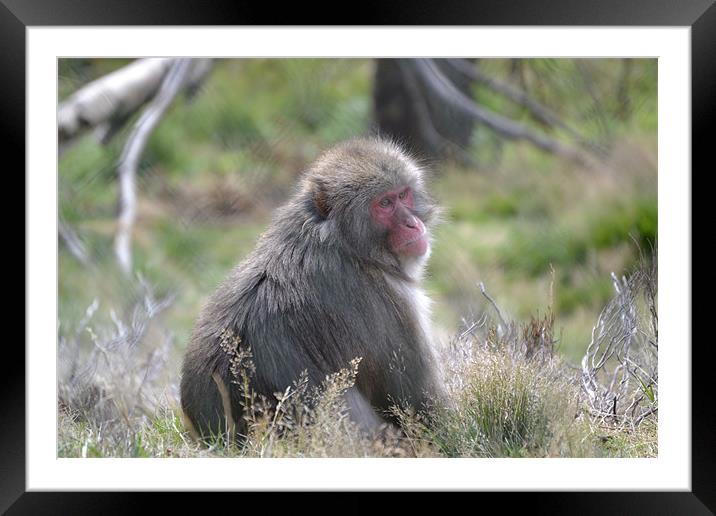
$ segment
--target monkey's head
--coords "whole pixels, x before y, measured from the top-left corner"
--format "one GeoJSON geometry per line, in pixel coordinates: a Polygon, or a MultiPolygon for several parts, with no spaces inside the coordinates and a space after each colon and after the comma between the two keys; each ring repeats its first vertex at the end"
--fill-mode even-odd
{"type": "Polygon", "coordinates": [[[398,269],[410,276],[414,266],[423,263],[430,253],[430,245],[428,227],[437,210],[426,190],[421,169],[418,163],[393,142],[377,138],[351,140],[329,150],[319,158],[304,178],[302,193],[305,204],[324,241],[337,242],[358,258],[365,259],[391,269],[398,269]]]}

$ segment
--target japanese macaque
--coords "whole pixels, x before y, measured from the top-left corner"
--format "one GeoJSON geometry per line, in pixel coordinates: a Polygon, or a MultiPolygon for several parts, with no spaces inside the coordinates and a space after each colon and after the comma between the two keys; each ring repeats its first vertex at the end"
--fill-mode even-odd
{"type": "Polygon", "coordinates": [[[239,264],[212,295],[196,323],[184,361],[181,382],[181,402],[187,424],[202,437],[226,431],[228,425],[242,434],[242,397],[232,375],[231,353],[226,353],[225,335],[235,335],[237,345],[250,348],[254,367],[250,385],[254,392],[271,400],[306,372],[310,384],[318,385],[330,374],[347,367],[352,359],[361,357],[354,385],[345,395],[350,418],[370,433],[391,421],[390,405],[409,406],[419,410],[444,396],[430,331],[429,300],[419,285],[430,251],[429,227],[439,210],[426,191],[421,166],[394,142],[376,138],[349,140],[323,153],[303,176],[293,197],[277,210],[271,224],[248,257],[239,264]]]}

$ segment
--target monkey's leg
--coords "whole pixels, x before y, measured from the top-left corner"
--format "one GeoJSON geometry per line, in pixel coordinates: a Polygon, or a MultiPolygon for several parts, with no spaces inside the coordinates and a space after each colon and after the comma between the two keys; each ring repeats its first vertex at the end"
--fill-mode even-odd
{"type": "Polygon", "coordinates": [[[356,387],[352,387],[345,394],[346,401],[351,420],[358,424],[362,431],[370,435],[376,435],[386,423],[383,419],[378,416],[373,408],[367,400],[356,387]]]}
{"type": "Polygon", "coordinates": [[[198,370],[186,370],[181,385],[181,401],[184,418],[190,425],[185,425],[192,435],[197,435],[200,440],[212,440],[218,436],[223,435],[228,440],[233,440],[237,433],[241,433],[243,429],[236,423],[241,421],[241,407],[232,402],[231,384],[227,378],[217,372],[210,373],[207,369],[202,367],[198,370]]]}

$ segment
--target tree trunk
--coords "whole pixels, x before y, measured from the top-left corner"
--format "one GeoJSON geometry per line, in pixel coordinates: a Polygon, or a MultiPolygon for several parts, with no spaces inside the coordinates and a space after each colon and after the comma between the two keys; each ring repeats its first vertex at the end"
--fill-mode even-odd
{"type": "MultiPolygon", "coordinates": [[[[376,127],[382,135],[394,137],[403,142],[424,157],[435,159],[449,157],[465,160],[467,155],[463,151],[468,148],[475,124],[474,117],[453,108],[434,96],[406,64],[404,59],[377,59],[376,64],[373,97],[373,114],[376,127]]],[[[435,59],[436,65],[453,83],[462,92],[472,98],[470,89],[471,79],[458,72],[444,60],[435,59]]]]}

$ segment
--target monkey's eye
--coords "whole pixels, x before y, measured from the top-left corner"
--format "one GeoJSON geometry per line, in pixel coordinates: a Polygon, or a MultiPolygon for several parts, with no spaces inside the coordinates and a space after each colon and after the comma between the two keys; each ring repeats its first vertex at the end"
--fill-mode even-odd
{"type": "Polygon", "coordinates": [[[399,198],[402,200],[406,198],[408,193],[408,190],[406,189],[399,193],[399,198]]]}
{"type": "Polygon", "coordinates": [[[392,200],[388,198],[384,198],[380,201],[379,206],[383,208],[387,208],[391,206],[392,204],[392,200]]]}

